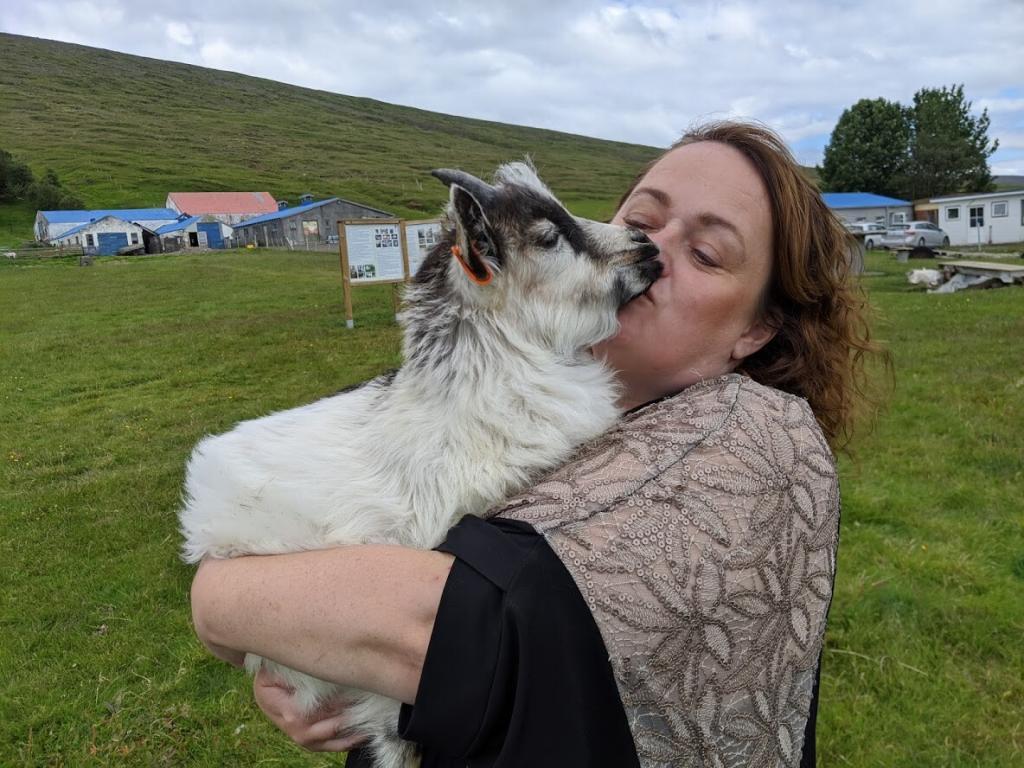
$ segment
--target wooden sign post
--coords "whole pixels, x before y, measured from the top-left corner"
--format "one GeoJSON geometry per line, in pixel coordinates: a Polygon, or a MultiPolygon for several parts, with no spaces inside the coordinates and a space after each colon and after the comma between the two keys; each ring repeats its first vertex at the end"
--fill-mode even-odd
{"type": "Polygon", "coordinates": [[[364,284],[392,284],[392,298],[397,318],[399,306],[398,285],[407,282],[419,266],[429,249],[440,240],[440,222],[436,220],[423,220],[408,222],[395,218],[363,218],[338,221],[339,250],[347,328],[354,329],[354,316],[352,296],[352,286],[364,284]]]}

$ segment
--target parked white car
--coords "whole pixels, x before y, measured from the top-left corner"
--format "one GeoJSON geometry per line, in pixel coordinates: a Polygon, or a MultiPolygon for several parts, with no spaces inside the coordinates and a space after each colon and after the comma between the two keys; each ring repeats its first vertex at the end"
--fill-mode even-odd
{"type": "Polygon", "coordinates": [[[882,246],[882,240],[886,233],[886,228],[881,224],[870,222],[847,222],[846,226],[851,232],[863,234],[864,241],[864,245],[867,250],[873,250],[882,246]]]}
{"type": "Polygon", "coordinates": [[[928,221],[914,221],[914,222],[890,225],[881,243],[885,247],[889,248],[938,247],[948,247],[950,243],[949,236],[940,228],[928,221]]]}

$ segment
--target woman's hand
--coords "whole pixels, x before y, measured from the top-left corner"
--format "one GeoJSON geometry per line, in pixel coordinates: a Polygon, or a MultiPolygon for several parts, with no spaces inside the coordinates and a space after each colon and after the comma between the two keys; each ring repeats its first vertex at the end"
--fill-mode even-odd
{"type": "Polygon", "coordinates": [[[361,734],[347,733],[346,702],[328,703],[309,715],[303,714],[296,705],[292,689],[272,674],[261,668],[254,679],[254,695],[257,703],[264,713],[278,728],[299,745],[310,751],[325,752],[345,752],[363,743],[369,738],[361,734]]]}

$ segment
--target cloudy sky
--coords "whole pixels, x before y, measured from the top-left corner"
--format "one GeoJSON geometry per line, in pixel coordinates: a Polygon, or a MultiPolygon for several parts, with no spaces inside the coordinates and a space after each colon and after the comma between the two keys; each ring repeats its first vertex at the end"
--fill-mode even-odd
{"type": "Polygon", "coordinates": [[[762,120],[782,132],[803,164],[816,164],[842,110],[861,98],[883,97],[908,103],[918,88],[963,83],[976,112],[987,107],[1000,148],[990,161],[996,174],[1024,174],[1024,0],[870,0],[825,2],[752,0],[683,2],[580,0],[454,0],[378,2],[254,0],[32,0],[0,0],[0,30],[247,73],[290,83],[450,113],[664,147],[694,120],[735,115],[762,120]]]}

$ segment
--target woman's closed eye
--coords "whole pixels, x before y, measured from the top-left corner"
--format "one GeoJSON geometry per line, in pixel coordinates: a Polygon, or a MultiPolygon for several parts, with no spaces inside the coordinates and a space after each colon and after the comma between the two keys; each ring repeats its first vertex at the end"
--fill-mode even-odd
{"type": "Polygon", "coordinates": [[[701,265],[707,267],[716,267],[720,266],[717,255],[712,250],[691,246],[690,250],[695,260],[701,265]]]}

